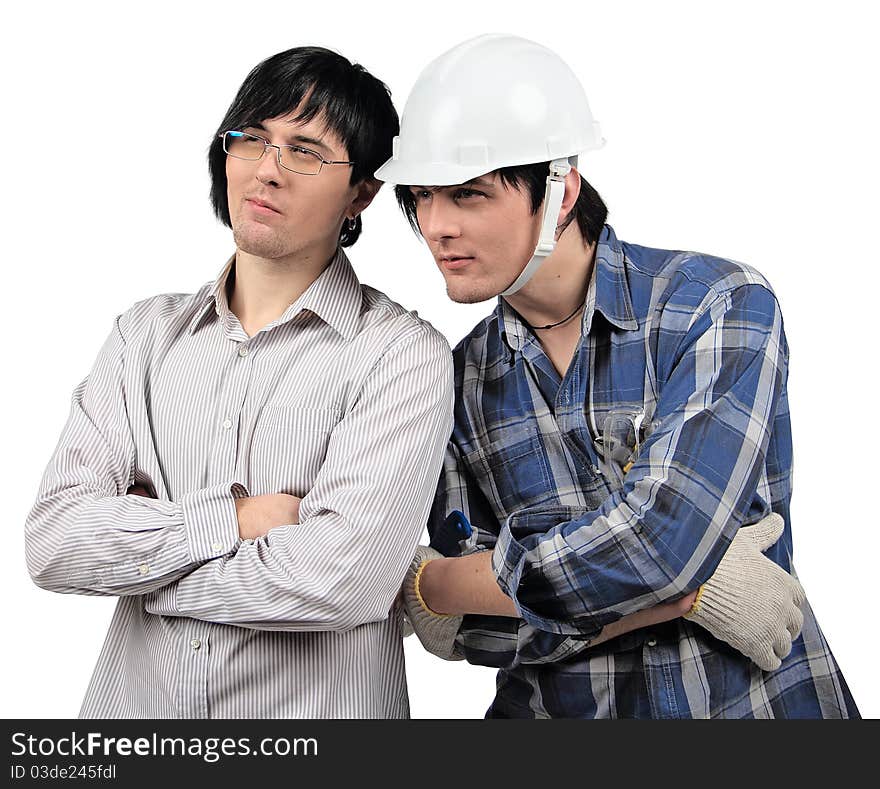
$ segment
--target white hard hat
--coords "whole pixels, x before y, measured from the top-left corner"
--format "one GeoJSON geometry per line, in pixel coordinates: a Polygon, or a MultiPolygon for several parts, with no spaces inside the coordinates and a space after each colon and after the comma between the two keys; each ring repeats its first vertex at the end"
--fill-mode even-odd
{"type": "Polygon", "coordinates": [[[510,35],[483,35],[460,44],[431,62],[418,77],[403,110],[399,136],[394,138],[393,156],[374,173],[377,179],[403,185],[443,186],[461,183],[503,167],[551,161],[545,197],[541,236],[534,255],[518,278],[502,295],[510,295],[521,288],[555,246],[556,220],[564,193],[563,181],[578,153],[598,148],[603,144],[598,123],[593,119],[583,87],[571,69],[556,53],[532,41],[510,35]]]}

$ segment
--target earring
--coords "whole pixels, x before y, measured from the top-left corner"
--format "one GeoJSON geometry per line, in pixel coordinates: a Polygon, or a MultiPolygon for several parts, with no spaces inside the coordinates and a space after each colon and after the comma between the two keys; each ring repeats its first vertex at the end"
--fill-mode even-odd
{"type": "Polygon", "coordinates": [[[357,216],[348,218],[348,230],[353,232],[356,228],[357,224],[357,216]]]}

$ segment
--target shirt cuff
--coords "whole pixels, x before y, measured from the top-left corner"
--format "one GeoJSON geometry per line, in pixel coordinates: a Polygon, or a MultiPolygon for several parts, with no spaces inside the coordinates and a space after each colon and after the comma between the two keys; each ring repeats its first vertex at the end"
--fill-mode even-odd
{"type": "Polygon", "coordinates": [[[235,499],[248,496],[248,492],[243,484],[236,482],[225,482],[214,486],[200,489],[184,495],[181,499],[185,532],[187,536],[191,559],[195,562],[200,563],[233,552],[238,546],[240,539],[235,499]]]}
{"type": "Polygon", "coordinates": [[[571,612],[559,609],[559,619],[544,617],[522,603],[523,591],[527,596],[530,590],[542,597],[557,597],[556,591],[550,588],[550,582],[539,574],[528,575],[529,552],[513,535],[514,530],[527,534],[545,532],[548,528],[583,515],[586,510],[561,506],[543,508],[515,513],[509,517],[506,526],[501,530],[492,555],[492,567],[500,588],[514,603],[521,618],[538,630],[570,636],[589,641],[601,632],[602,626],[593,615],[585,611],[576,616],[571,612]]]}
{"type": "Polygon", "coordinates": [[[514,601],[518,609],[520,605],[517,599],[517,593],[524,566],[525,549],[513,538],[509,530],[505,528],[501,530],[492,554],[492,568],[496,575],[497,581],[502,591],[514,601]]]}

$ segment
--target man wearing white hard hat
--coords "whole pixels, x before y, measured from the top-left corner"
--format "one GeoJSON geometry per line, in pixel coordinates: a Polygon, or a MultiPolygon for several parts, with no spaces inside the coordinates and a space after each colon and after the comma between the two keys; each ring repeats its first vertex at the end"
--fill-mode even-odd
{"type": "Polygon", "coordinates": [[[577,155],[603,144],[580,82],[557,54],[528,40],[507,36],[484,36],[458,45],[425,68],[407,101],[393,155],[375,175],[397,185],[398,202],[435,257],[452,300],[471,303],[499,296],[495,310],[455,348],[455,421],[428,528],[432,547],[419,547],[403,587],[407,612],[423,644],[437,655],[501,669],[488,717],[859,717],[858,709],[793,572],[789,510],[792,458],[787,393],[788,350],[778,303],[766,278],[747,265],[703,254],[653,249],[620,241],[608,223],[605,203],[577,170],[577,155]]]}

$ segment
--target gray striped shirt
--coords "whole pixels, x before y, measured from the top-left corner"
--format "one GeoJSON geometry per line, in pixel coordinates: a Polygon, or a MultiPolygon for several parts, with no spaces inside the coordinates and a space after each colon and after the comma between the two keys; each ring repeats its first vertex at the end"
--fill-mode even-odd
{"type": "Polygon", "coordinates": [[[217,279],[194,294],[165,294],[141,301],[119,316],[88,377],[74,391],[69,419],[43,477],[26,525],[26,553],[30,575],[39,586],[57,592],[120,597],[79,716],[83,717],[409,717],[399,612],[393,602],[427,518],[452,420],[451,355],[445,338],[425,321],[358,280],[341,248],[332,262],[283,315],[249,338],[228,305],[226,280],[234,271],[234,254],[217,279]],[[299,523],[273,528],[264,538],[239,539],[234,497],[282,492],[302,497],[299,523]],[[134,484],[146,486],[155,498],[124,494],[134,484]]]}

